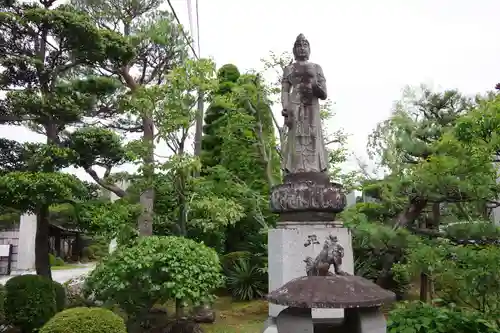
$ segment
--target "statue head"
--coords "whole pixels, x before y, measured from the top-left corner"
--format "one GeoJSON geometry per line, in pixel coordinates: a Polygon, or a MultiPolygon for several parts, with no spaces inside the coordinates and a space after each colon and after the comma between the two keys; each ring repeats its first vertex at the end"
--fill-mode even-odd
{"type": "Polygon", "coordinates": [[[293,53],[295,60],[309,60],[310,52],[310,46],[309,42],[302,33],[297,36],[293,49],[293,53]]]}

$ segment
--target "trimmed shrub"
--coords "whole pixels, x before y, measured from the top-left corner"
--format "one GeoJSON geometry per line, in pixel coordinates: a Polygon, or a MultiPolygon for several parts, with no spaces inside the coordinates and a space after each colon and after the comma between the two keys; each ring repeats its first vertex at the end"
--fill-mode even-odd
{"type": "Polygon", "coordinates": [[[6,282],[5,287],[6,291],[4,304],[6,320],[9,324],[18,327],[24,332],[30,332],[41,327],[57,312],[54,283],[48,278],[36,275],[23,275],[14,277],[6,282]]]}
{"type": "Polygon", "coordinates": [[[53,254],[49,253],[49,262],[50,266],[57,266],[56,258],[53,254]]]}
{"type": "Polygon", "coordinates": [[[108,309],[100,308],[93,308],[79,307],[77,308],[68,309],[57,314],[40,329],[39,333],[127,333],[126,327],[123,319],[108,309]]]}
{"type": "Polygon", "coordinates": [[[109,250],[109,247],[104,247],[101,245],[97,244],[93,244],[88,247],[92,252],[93,253],[93,257],[88,259],[100,259],[104,257],[108,254],[109,250]]]}
{"type": "Polygon", "coordinates": [[[66,303],[66,293],[65,289],[62,284],[59,283],[55,281],[52,281],[54,289],[55,294],[56,308],[57,312],[59,312],[65,309],[66,303]]]}
{"type": "Polygon", "coordinates": [[[82,249],[82,258],[91,259],[89,260],[94,259],[94,253],[93,249],[89,247],[86,247],[82,249]]]}
{"type": "Polygon", "coordinates": [[[51,267],[58,266],[64,266],[65,264],[64,260],[62,258],[54,256],[53,254],[49,253],[49,262],[51,267]]]}
{"type": "Polygon", "coordinates": [[[86,279],[84,287],[84,296],[93,295],[97,301],[117,303],[128,316],[128,324],[140,323],[147,312],[154,304],[162,304],[170,300],[178,300],[195,303],[208,302],[213,299],[212,291],[223,283],[223,277],[220,271],[220,261],[216,252],[205,245],[186,238],[170,236],[162,237],[152,236],[139,239],[132,247],[120,247],[98,264],[86,279]]]}

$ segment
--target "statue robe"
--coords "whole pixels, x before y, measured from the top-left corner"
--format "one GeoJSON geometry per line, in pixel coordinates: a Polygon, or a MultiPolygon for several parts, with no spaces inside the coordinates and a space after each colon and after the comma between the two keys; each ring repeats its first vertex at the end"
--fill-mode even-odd
{"type": "Polygon", "coordinates": [[[290,88],[287,110],[288,117],[291,117],[287,135],[286,142],[283,152],[283,168],[286,173],[317,172],[326,172],[328,165],[328,156],[323,137],[320,110],[319,99],[326,99],[327,95],[326,88],[326,81],[322,69],[318,64],[308,63],[307,66],[311,66],[315,74],[316,80],[316,84],[312,88],[313,92],[312,96],[306,97],[302,94],[300,87],[301,82],[300,75],[297,75],[300,65],[294,63],[285,68],[282,80],[283,85],[289,84],[290,88]]]}

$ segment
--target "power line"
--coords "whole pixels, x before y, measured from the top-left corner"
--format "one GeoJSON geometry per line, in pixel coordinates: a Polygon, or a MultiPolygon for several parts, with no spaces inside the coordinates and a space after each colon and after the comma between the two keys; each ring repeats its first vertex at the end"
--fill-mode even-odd
{"type": "Polygon", "coordinates": [[[188,16],[189,24],[192,40],[193,44],[194,42],[194,36],[193,38],[194,32],[193,22],[192,11],[192,2],[191,0],[187,0],[186,2],[187,4],[188,16]]]}
{"type": "Polygon", "coordinates": [[[197,43],[198,53],[201,57],[200,44],[200,35],[199,18],[199,2],[200,1],[196,0],[195,9],[196,7],[196,22],[197,30],[196,28],[197,34],[197,43]]]}
{"type": "MultiPolygon", "coordinates": [[[[200,59],[199,58],[192,44],[192,43],[183,28],[181,31],[185,39],[193,53],[196,59],[200,59]]],[[[167,0],[167,4],[168,3],[174,17],[179,25],[182,26],[182,25],[176,13],[176,12],[171,3],[171,0],[167,0]]]]}

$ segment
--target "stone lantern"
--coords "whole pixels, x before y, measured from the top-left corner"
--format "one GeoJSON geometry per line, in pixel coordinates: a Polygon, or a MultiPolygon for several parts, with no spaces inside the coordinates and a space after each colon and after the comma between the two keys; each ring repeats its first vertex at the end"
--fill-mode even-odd
{"type": "Polygon", "coordinates": [[[270,293],[267,297],[270,303],[287,306],[286,310],[281,311],[269,329],[274,330],[279,333],[376,333],[386,333],[386,319],[380,308],[383,304],[395,301],[395,294],[380,287],[367,279],[358,276],[346,275],[331,275],[329,276],[308,276],[297,278],[270,293]],[[323,309],[342,308],[345,312],[343,320],[339,323],[338,318],[333,318],[330,322],[323,319],[321,323],[315,324],[311,314],[312,308],[323,309]]]}

